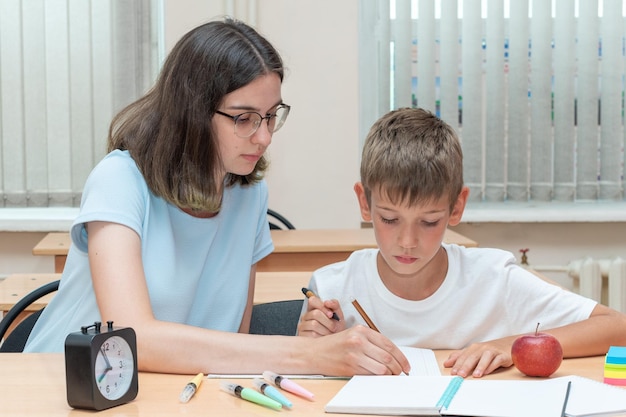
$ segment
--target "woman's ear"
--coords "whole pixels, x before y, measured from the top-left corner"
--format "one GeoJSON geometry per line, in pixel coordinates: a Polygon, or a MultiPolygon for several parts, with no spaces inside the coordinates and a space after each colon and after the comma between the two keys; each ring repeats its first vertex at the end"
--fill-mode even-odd
{"type": "Polygon", "coordinates": [[[463,213],[469,196],[469,187],[464,186],[461,191],[455,203],[450,216],[448,223],[449,226],[455,226],[459,224],[462,218],[463,213]]]}
{"type": "Polygon", "coordinates": [[[361,182],[357,182],[354,186],[354,190],[356,194],[360,209],[361,214],[363,221],[367,222],[371,222],[372,219],[368,201],[367,202],[367,197],[363,186],[361,182]]]}

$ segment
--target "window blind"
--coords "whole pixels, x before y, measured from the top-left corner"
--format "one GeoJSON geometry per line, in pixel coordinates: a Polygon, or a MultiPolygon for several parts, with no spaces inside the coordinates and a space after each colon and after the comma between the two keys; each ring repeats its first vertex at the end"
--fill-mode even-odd
{"type": "Polygon", "coordinates": [[[370,78],[360,83],[363,100],[360,131],[362,139],[373,122],[389,109],[418,105],[435,112],[459,132],[464,152],[464,174],[472,202],[551,202],[624,201],[624,101],[626,24],[622,0],[513,0],[392,0],[388,2],[361,2],[361,76],[370,78]],[[376,68],[385,65],[377,74],[363,67],[376,68]]]}
{"type": "Polygon", "coordinates": [[[78,206],[84,181],[95,164],[104,156],[109,123],[116,112],[139,96],[151,85],[158,64],[155,8],[150,0],[128,1],[13,0],[0,2],[0,190],[2,207],[29,207],[78,206]]]}

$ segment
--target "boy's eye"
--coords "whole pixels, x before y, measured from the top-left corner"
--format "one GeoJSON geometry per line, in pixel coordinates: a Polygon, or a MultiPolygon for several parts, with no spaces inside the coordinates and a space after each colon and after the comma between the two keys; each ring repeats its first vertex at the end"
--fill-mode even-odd
{"type": "Polygon", "coordinates": [[[381,221],[384,223],[388,224],[392,224],[396,222],[396,219],[390,219],[382,217],[381,216],[381,221]]]}
{"type": "Polygon", "coordinates": [[[423,224],[427,227],[433,227],[438,225],[439,221],[440,220],[435,220],[437,221],[423,221],[423,224]]]}

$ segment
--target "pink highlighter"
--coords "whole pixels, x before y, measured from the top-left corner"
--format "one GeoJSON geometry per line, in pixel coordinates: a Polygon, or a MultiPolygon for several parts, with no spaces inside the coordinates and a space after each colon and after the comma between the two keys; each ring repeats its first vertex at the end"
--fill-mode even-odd
{"type": "Polygon", "coordinates": [[[282,389],[313,401],[314,394],[292,381],[271,371],[266,371],[262,373],[265,380],[274,384],[282,389]]]}

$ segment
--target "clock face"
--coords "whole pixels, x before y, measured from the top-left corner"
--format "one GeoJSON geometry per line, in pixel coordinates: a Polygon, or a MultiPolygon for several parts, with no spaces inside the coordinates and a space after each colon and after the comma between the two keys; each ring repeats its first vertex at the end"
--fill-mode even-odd
{"type": "Polygon", "coordinates": [[[101,344],[95,360],[94,371],[95,383],[103,397],[110,400],[116,400],[123,396],[128,390],[133,379],[134,365],[133,353],[130,346],[124,338],[117,336],[113,336],[108,338],[101,344]]]}

